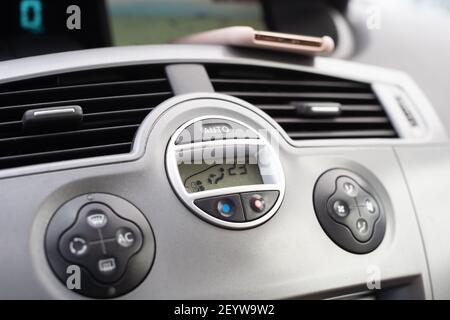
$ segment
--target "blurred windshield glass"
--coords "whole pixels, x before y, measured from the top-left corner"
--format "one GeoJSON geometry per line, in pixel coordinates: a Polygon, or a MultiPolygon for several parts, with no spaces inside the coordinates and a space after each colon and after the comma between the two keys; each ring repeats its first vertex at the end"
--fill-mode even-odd
{"type": "Polygon", "coordinates": [[[107,0],[109,11],[111,28],[114,45],[152,44],[157,43],[167,43],[181,36],[196,32],[217,28],[236,25],[247,25],[259,29],[264,29],[263,15],[260,2],[252,0],[107,0]]]}

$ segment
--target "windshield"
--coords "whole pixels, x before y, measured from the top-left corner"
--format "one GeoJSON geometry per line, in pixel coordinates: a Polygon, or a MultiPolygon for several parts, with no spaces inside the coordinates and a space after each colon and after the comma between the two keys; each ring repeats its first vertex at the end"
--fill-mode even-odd
{"type": "MultiPolygon", "coordinates": [[[[392,34],[391,30],[408,26],[408,30],[415,27],[415,22],[404,18],[413,15],[411,8],[428,8],[447,14],[450,7],[450,1],[414,0],[389,1],[307,0],[96,0],[8,0],[2,2],[0,13],[0,60],[4,60],[49,53],[103,47],[129,45],[170,43],[180,37],[197,32],[231,26],[249,26],[259,30],[266,30],[315,36],[327,35],[333,38],[338,48],[342,39],[353,37],[350,41],[354,41],[353,49],[360,49],[367,44],[374,45],[378,42],[384,45],[392,34]],[[347,23],[337,23],[336,16],[341,16],[347,23]],[[356,14],[353,9],[361,5],[363,9],[356,14]],[[364,34],[367,26],[372,31],[369,36],[364,34]]],[[[422,28],[421,32],[427,32],[428,37],[441,30],[439,26],[433,29],[427,25],[426,30],[422,28]]],[[[429,19],[431,25],[436,19],[429,19]]],[[[417,18],[426,16],[421,14],[417,18]]]]}
{"type": "Polygon", "coordinates": [[[264,29],[263,15],[260,3],[256,1],[200,0],[108,0],[112,38],[114,45],[150,44],[157,43],[168,43],[181,36],[200,31],[235,25],[247,25],[259,29],[264,29]]]}
{"type": "Polygon", "coordinates": [[[237,25],[245,25],[265,30],[262,6],[260,0],[96,0],[9,0],[2,2],[0,13],[0,60],[5,60],[48,53],[111,46],[145,44],[169,43],[181,36],[200,31],[222,27],[237,25]]]}

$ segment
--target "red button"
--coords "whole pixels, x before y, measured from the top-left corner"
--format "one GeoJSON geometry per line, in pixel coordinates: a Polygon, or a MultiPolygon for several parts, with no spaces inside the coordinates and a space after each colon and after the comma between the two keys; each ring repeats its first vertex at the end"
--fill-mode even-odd
{"type": "Polygon", "coordinates": [[[263,198],[260,196],[258,195],[256,195],[252,197],[250,203],[252,209],[257,212],[261,212],[264,211],[265,207],[265,203],[263,198]]]}

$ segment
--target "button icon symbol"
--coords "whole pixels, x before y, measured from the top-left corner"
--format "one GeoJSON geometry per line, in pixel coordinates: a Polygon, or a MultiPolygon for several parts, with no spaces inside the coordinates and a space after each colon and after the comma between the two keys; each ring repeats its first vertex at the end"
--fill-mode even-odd
{"type": "Polygon", "coordinates": [[[72,254],[78,256],[84,255],[87,252],[88,248],[87,243],[83,238],[79,237],[76,237],[72,239],[69,244],[69,249],[72,254]]]}
{"type": "Polygon", "coordinates": [[[358,219],[356,223],[356,227],[359,233],[361,234],[365,234],[368,230],[369,229],[367,221],[363,219],[358,219]]]}
{"type": "Polygon", "coordinates": [[[227,203],[226,203],[222,205],[222,212],[225,213],[225,214],[230,212],[231,210],[231,206],[227,203]]]}
{"type": "Polygon", "coordinates": [[[116,262],[114,258],[109,258],[107,259],[103,259],[98,261],[98,268],[100,272],[105,273],[109,273],[115,270],[116,268],[116,262]]]}
{"type": "Polygon", "coordinates": [[[343,185],[344,190],[346,194],[353,197],[356,196],[357,192],[355,185],[349,182],[345,182],[343,185]]]}
{"type": "Polygon", "coordinates": [[[135,238],[134,234],[130,229],[126,228],[120,228],[116,233],[116,241],[120,246],[125,247],[129,247],[133,245],[135,240],[135,238]]]}
{"type": "Polygon", "coordinates": [[[338,216],[343,217],[347,216],[350,212],[350,210],[348,205],[346,202],[338,200],[334,202],[333,207],[334,211],[338,216]]]}
{"type": "Polygon", "coordinates": [[[92,227],[97,229],[105,226],[107,222],[107,218],[105,214],[101,213],[95,213],[97,214],[92,214],[87,217],[87,223],[92,227]]]}
{"type": "Polygon", "coordinates": [[[368,212],[371,213],[375,213],[376,209],[374,204],[370,199],[366,199],[365,201],[365,205],[368,212]]]}

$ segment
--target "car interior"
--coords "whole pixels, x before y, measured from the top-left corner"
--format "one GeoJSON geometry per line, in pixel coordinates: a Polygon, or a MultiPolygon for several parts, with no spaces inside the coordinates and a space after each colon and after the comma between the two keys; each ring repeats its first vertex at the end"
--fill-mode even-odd
{"type": "Polygon", "coordinates": [[[450,189],[449,97],[450,69],[450,2],[427,0],[75,0],[3,0],[0,16],[0,221],[0,299],[76,300],[95,299],[182,300],[290,300],[305,299],[364,300],[450,300],[450,210],[445,200],[450,189]]]}

